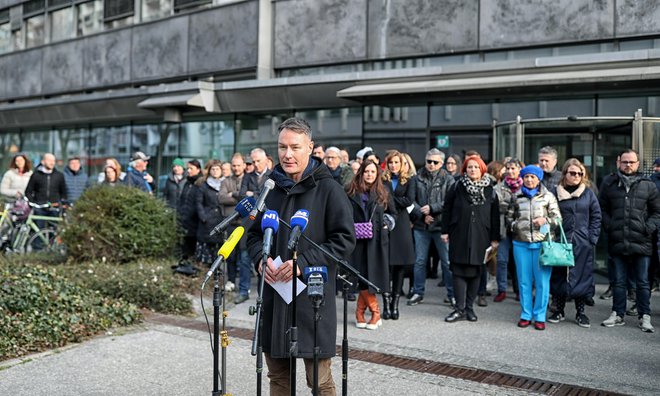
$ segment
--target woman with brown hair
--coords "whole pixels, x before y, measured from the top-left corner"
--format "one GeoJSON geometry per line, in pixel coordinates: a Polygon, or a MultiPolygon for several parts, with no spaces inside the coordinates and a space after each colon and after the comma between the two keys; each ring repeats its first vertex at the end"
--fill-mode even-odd
{"type": "Polygon", "coordinates": [[[594,278],[593,273],[593,249],[599,238],[601,223],[601,209],[596,195],[591,188],[591,184],[585,167],[578,159],[572,158],[566,161],[563,166],[560,181],[557,187],[556,194],[562,219],[562,224],[568,241],[572,243],[575,261],[575,267],[553,267],[550,283],[550,292],[556,301],[556,307],[546,321],[552,323],[558,323],[564,320],[565,316],[564,310],[567,298],[573,298],[576,309],[576,322],[580,327],[589,328],[591,323],[585,313],[585,303],[588,296],[593,295],[594,278]]]}
{"type": "Polygon", "coordinates": [[[382,177],[383,183],[393,198],[397,214],[396,225],[389,235],[391,239],[398,242],[389,246],[389,262],[392,280],[391,289],[391,294],[387,292],[383,293],[383,319],[399,320],[399,303],[404,277],[406,270],[412,270],[415,260],[415,254],[411,228],[412,226],[407,208],[414,204],[414,185],[410,182],[411,174],[404,172],[403,164],[406,160],[404,156],[396,150],[391,150],[385,159],[386,167],[382,177]]]}
{"type": "Polygon", "coordinates": [[[0,193],[4,196],[15,199],[23,196],[28,183],[32,174],[32,163],[26,155],[22,153],[18,153],[11,159],[9,166],[9,170],[6,171],[0,183],[0,193]]]}
{"type": "MultiPolygon", "coordinates": [[[[352,262],[361,274],[385,293],[389,293],[389,231],[384,218],[386,212],[392,215],[396,214],[394,201],[382,182],[380,167],[372,161],[364,160],[347,191],[353,210],[354,223],[371,223],[372,233],[371,238],[366,235],[362,239],[358,239],[352,255],[352,262]]],[[[370,289],[367,285],[359,283],[359,295],[357,300],[356,319],[356,327],[375,330],[382,324],[380,310],[374,289],[370,289]],[[372,312],[371,318],[368,323],[365,318],[365,312],[367,308],[372,312]]]]}

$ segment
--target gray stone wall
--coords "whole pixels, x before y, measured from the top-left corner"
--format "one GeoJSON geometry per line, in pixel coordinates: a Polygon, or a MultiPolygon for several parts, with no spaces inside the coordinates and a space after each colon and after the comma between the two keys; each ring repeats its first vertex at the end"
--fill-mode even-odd
{"type": "Polygon", "coordinates": [[[614,19],[613,0],[555,0],[551,1],[537,0],[497,0],[495,1],[482,1],[480,13],[480,48],[485,49],[505,47],[591,40],[613,37],[614,19]]]}
{"type": "Polygon", "coordinates": [[[367,27],[367,0],[294,0],[275,2],[274,40],[274,66],[278,68],[326,63],[331,63],[339,61],[349,61],[366,58],[367,27]]]}
{"type": "Polygon", "coordinates": [[[34,97],[131,84],[154,83],[179,77],[183,80],[193,75],[204,74],[228,74],[234,71],[242,72],[251,68],[256,69],[258,1],[247,1],[115,30],[0,56],[0,100],[34,97]]]}
{"type": "Polygon", "coordinates": [[[479,0],[370,0],[369,5],[369,40],[368,57],[373,58],[382,58],[445,53],[453,51],[477,50],[478,26],[478,12],[479,0]]]}
{"type": "Polygon", "coordinates": [[[632,36],[644,34],[658,34],[660,31],[660,2],[656,0],[617,0],[616,5],[616,35],[619,37],[632,36]]]}

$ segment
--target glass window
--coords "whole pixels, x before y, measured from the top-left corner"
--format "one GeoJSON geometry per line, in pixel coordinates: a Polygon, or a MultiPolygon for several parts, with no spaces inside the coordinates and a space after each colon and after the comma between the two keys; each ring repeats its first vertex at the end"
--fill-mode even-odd
{"type": "Polygon", "coordinates": [[[102,0],[96,0],[94,1],[88,2],[77,5],[77,13],[78,17],[77,26],[77,36],[81,36],[90,34],[103,30],[103,5],[102,0]]]}
{"type": "Polygon", "coordinates": [[[174,9],[178,11],[184,9],[188,9],[190,8],[204,6],[210,3],[212,3],[212,0],[174,0],[174,9]]]}
{"type": "Polygon", "coordinates": [[[56,132],[49,130],[38,130],[34,131],[24,132],[21,136],[22,146],[21,151],[26,153],[30,158],[35,166],[36,167],[39,163],[43,154],[46,153],[53,153],[58,160],[57,165],[58,169],[61,170],[60,164],[61,156],[60,146],[56,132]]]}
{"type": "Polygon", "coordinates": [[[198,121],[188,122],[181,124],[180,149],[179,155],[185,159],[200,159],[203,163],[211,159],[218,159],[224,161],[229,161],[235,150],[235,132],[233,116],[225,116],[218,120],[208,121],[198,121]]]}
{"type": "Polygon", "coordinates": [[[172,14],[172,0],[142,0],[142,21],[148,21],[161,18],[168,16],[172,14]]]}
{"type": "Polygon", "coordinates": [[[325,148],[333,146],[349,151],[349,157],[354,155],[361,148],[362,140],[362,107],[354,107],[348,108],[308,111],[296,113],[296,116],[307,120],[312,128],[313,140],[315,143],[322,144],[325,148]]]}
{"type": "Polygon", "coordinates": [[[97,126],[91,129],[89,136],[89,145],[88,150],[89,162],[87,171],[91,175],[97,175],[103,171],[103,167],[106,159],[111,158],[117,159],[121,165],[123,171],[125,172],[129,158],[131,154],[129,144],[131,131],[130,126],[97,126]]]}
{"type": "Polygon", "coordinates": [[[643,125],[643,151],[639,154],[641,154],[642,163],[639,169],[641,171],[648,175],[653,174],[653,163],[655,159],[660,157],[660,119],[655,119],[653,120],[644,120],[643,125]]]}
{"type": "Polygon", "coordinates": [[[241,115],[236,122],[237,151],[247,156],[253,148],[259,147],[265,150],[267,154],[272,156],[274,163],[278,164],[277,145],[278,134],[277,129],[280,123],[290,117],[292,114],[281,113],[279,114],[253,115],[241,115]]]}
{"type": "Polygon", "coordinates": [[[41,14],[42,15],[37,15],[30,18],[26,19],[26,34],[27,42],[26,44],[28,48],[31,47],[42,45],[45,43],[45,15],[41,14]]]}
{"type": "Polygon", "coordinates": [[[126,26],[133,24],[133,16],[129,16],[124,18],[114,19],[108,22],[105,22],[105,25],[106,29],[111,29],[118,28],[126,26]]]}
{"type": "Polygon", "coordinates": [[[134,0],[105,0],[103,10],[104,8],[104,19],[108,20],[125,17],[126,16],[133,15],[134,9],[134,0]]]}
{"type": "Polygon", "coordinates": [[[11,38],[10,23],[2,23],[0,26],[0,53],[10,52],[11,48],[11,38]]]}
{"type": "Polygon", "coordinates": [[[50,32],[51,42],[59,41],[73,37],[74,30],[73,9],[74,8],[69,7],[57,10],[56,10],[49,13],[50,21],[50,32]]]}
{"type": "Polygon", "coordinates": [[[16,153],[20,152],[20,138],[19,133],[5,133],[0,134],[0,168],[3,175],[10,161],[16,153]]]}

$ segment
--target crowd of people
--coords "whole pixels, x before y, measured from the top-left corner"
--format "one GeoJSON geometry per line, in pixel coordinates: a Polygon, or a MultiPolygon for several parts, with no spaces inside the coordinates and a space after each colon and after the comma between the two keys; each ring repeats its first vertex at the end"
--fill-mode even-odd
{"type": "MultiPolygon", "coordinates": [[[[377,331],[384,321],[400,319],[399,304],[402,296],[410,307],[423,303],[428,278],[439,277],[446,294],[446,322],[478,321],[474,305],[486,306],[488,274],[494,272],[496,283],[495,304],[506,300],[510,289],[521,305],[517,326],[546,330],[546,324],[565,321],[567,302],[575,303],[575,324],[588,329],[591,324],[585,310],[595,299],[594,248],[600,238],[607,238],[609,287],[600,299],[612,299],[612,314],[600,323],[608,328],[625,324],[625,315],[636,316],[642,332],[654,332],[650,317],[650,292],[657,287],[660,213],[660,157],[654,161],[654,175],[648,179],[639,170],[639,154],[628,148],[617,157],[616,170],[604,178],[597,189],[585,165],[576,158],[568,158],[558,170],[558,152],[550,146],[539,149],[536,163],[526,164],[513,157],[487,163],[477,151],[447,155],[434,147],[427,152],[418,171],[411,155],[395,150],[385,151],[383,161],[371,147],[360,149],[352,160],[347,150],[313,143],[311,127],[304,119],[291,118],[279,126],[277,164],[262,148],[255,148],[246,156],[236,152],[228,162],[175,159],[160,195],[176,212],[179,226],[184,230],[176,272],[192,276],[213,262],[220,245],[236,226],[245,225],[249,231],[228,259],[225,289],[236,289],[234,302],[239,305],[250,298],[251,277],[263,273],[268,283],[290,280],[308,266],[327,264],[329,278],[334,280],[339,268],[314,247],[301,239],[298,257],[292,257],[287,245],[289,230],[279,230],[266,263],[262,262],[260,216],[256,220],[236,219],[223,234],[209,235],[212,229],[235,210],[235,206],[246,196],[258,199],[266,180],[272,179],[277,187],[266,197],[266,205],[287,222],[301,207],[310,211],[310,221],[304,235],[356,268],[370,283],[356,282],[346,298],[356,301],[355,327],[377,331]],[[574,250],[574,267],[544,267],[539,259],[543,240],[558,240],[560,224],[574,250]],[[274,258],[279,256],[283,264],[276,268],[274,258]]],[[[9,198],[25,197],[36,203],[75,201],[89,184],[79,157],[70,158],[62,173],[55,168],[55,155],[46,153],[35,170],[26,154],[15,154],[0,184],[0,193],[9,198]]],[[[287,394],[289,346],[286,337],[290,307],[268,286],[264,292],[264,349],[273,394],[287,394]]],[[[152,193],[155,181],[147,170],[149,155],[136,151],[124,173],[118,161],[109,158],[96,181],[107,186],[127,185],[152,193]]],[[[319,385],[331,394],[334,390],[329,361],[334,355],[336,320],[334,298],[328,298],[321,311],[325,344],[321,346],[319,385]]],[[[314,338],[311,311],[302,301],[299,335],[299,357],[304,357],[307,374],[311,379],[314,338]]],[[[326,283],[325,294],[334,296],[343,285],[335,281],[326,283]]]]}

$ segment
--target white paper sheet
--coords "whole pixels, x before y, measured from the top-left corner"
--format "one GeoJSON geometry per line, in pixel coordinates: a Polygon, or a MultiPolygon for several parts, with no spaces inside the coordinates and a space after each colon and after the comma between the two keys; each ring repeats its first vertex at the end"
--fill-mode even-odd
{"type": "MultiPolygon", "coordinates": [[[[274,290],[280,295],[287,305],[291,303],[292,299],[292,285],[291,281],[285,282],[278,281],[280,282],[269,283],[274,290]]],[[[296,277],[297,283],[297,291],[296,289],[298,295],[306,288],[306,284],[296,277]]],[[[275,268],[279,268],[283,262],[279,256],[273,260],[273,264],[275,268]]]]}

